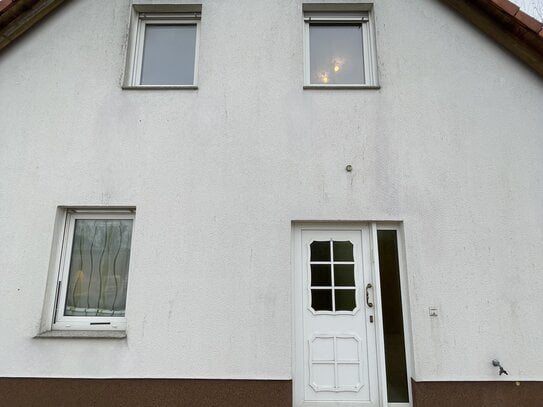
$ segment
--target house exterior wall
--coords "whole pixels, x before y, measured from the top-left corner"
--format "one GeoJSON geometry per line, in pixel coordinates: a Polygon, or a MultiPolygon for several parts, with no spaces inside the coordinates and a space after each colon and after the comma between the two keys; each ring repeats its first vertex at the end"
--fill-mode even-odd
{"type": "Polygon", "coordinates": [[[291,225],[293,221],[403,221],[414,361],[413,378],[418,381],[485,381],[501,379],[489,362],[497,357],[510,373],[506,380],[543,380],[542,342],[543,240],[543,159],[543,81],[436,1],[420,0],[393,2],[376,0],[374,6],[380,90],[303,90],[303,7],[301,1],[202,0],[198,90],[122,90],[130,7],[128,0],[67,3],[45,22],[4,52],[0,60],[0,172],[0,279],[1,377],[273,379],[292,379],[292,300],[291,225]],[[58,206],[136,206],[127,305],[128,330],[126,340],[34,339],[41,327],[58,206]],[[438,307],[438,318],[429,318],[428,307],[438,307]]]}

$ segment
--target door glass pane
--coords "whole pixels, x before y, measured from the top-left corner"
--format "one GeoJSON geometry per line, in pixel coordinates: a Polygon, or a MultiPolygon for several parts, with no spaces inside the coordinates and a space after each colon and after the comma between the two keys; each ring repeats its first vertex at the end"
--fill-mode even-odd
{"type": "Polygon", "coordinates": [[[352,311],[356,307],[355,290],[335,290],[335,301],[336,311],[352,311]]]}
{"type": "Polygon", "coordinates": [[[362,84],[365,82],[363,60],[362,31],[361,24],[310,24],[309,28],[310,44],[310,82],[316,84],[362,84]]]}
{"type": "Polygon", "coordinates": [[[311,290],[312,298],[311,303],[312,308],[316,311],[332,311],[332,290],[324,289],[317,290],[313,289],[311,290]]]}
{"type": "Polygon", "coordinates": [[[354,275],[354,264],[340,265],[342,264],[334,264],[334,284],[337,286],[355,286],[354,275]]]}
{"type": "Polygon", "coordinates": [[[195,49],[196,43],[196,24],[146,24],[143,54],[142,60],[141,81],[141,85],[191,85],[194,81],[195,49]]]}
{"type": "Polygon", "coordinates": [[[69,316],[125,316],[126,295],[132,228],[132,219],[119,220],[111,219],[94,220],[86,219],[79,219],[75,221],[75,226],[64,315],[69,316]]]}
{"type": "Polygon", "coordinates": [[[334,261],[353,261],[353,244],[349,241],[334,241],[333,244],[334,261]]]}
{"type": "Polygon", "coordinates": [[[383,319],[383,324],[385,348],[385,355],[388,402],[405,402],[409,401],[403,323],[398,254],[396,230],[378,230],[378,240],[379,262],[383,319]]]}
{"type": "Polygon", "coordinates": [[[330,241],[313,241],[310,246],[311,248],[311,254],[310,261],[331,261],[330,246],[330,241]]]}
{"type": "Polygon", "coordinates": [[[327,264],[311,264],[311,286],[331,286],[331,265],[327,264]]]}

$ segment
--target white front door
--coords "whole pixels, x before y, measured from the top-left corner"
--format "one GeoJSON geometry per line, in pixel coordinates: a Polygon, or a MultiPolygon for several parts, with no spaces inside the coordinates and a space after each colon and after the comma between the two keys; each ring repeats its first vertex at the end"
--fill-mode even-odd
{"type": "Polygon", "coordinates": [[[295,229],[295,298],[296,326],[294,400],[294,406],[379,406],[379,401],[374,302],[370,253],[370,239],[369,228],[363,227],[349,229],[307,228],[300,226],[295,229]]]}

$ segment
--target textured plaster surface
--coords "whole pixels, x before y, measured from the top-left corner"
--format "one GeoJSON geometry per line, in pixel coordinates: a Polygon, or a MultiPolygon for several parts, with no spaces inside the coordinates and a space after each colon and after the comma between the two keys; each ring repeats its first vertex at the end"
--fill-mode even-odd
{"type": "Polygon", "coordinates": [[[163,377],[287,379],[291,377],[292,306],[291,227],[292,220],[399,220],[404,222],[416,380],[499,380],[489,361],[497,357],[510,373],[508,379],[543,380],[543,300],[543,158],[543,81],[444,7],[431,0],[375,1],[375,11],[380,90],[303,90],[302,6],[300,1],[204,0],[202,8],[198,91],[127,91],[121,89],[129,16],[128,1],[70,2],[4,53],[0,60],[0,302],[0,376],[107,377],[163,377]],[[40,331],[58,205],[134,205],[136,209],[127,309],[127,340],[34,338],[40,331]],[[428,318],[429,306],[438,307],[439,317],[428,318]]]}

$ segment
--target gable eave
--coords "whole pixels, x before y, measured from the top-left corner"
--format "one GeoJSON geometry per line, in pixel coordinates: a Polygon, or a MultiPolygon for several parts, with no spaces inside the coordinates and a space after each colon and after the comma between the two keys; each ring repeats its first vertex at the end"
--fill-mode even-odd
{"type": "Polygon", "coordinates": [[[66,0],[0,0],[0,51],[11,43],[41,20],[66,0]]]}
{"type": "Polygon", "coordinates": [[[440,0],[448,5],[480,30],[531,68],[543,78],[543,24],[525,13],[515,4],[507,0],[440,0]]]}

